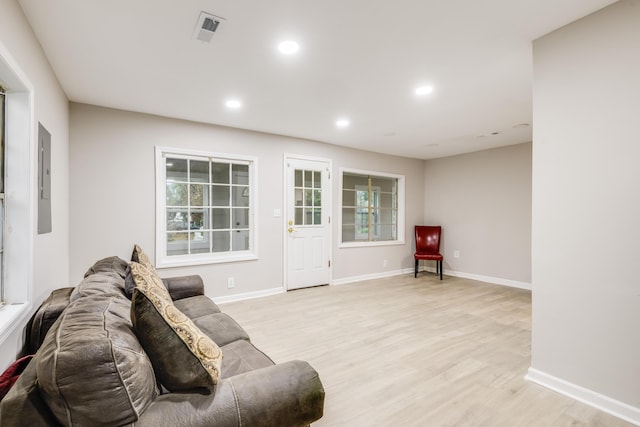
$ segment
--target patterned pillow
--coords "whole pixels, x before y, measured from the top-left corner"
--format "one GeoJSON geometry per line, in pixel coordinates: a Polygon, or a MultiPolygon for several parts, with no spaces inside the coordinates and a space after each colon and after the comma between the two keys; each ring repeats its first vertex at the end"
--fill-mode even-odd
{"type": "Polygon", "coordinates": [[[147,254],[143,250],[139,245],[135,244],[134,249],[132,253],[131,261],[137,262],[143,265],[149,269],[155,272],[155,267],[147,254]]]}
{"type": "MultiPolygon", "coordinates": [[[[156,272],[155,268],[153,264],[148,256],[138,244],[135,244],[131,257],[131,262],[136,262],[142,264],[146,267],[152,272],[156,272]]],[[[125,276],[125,292],[128,298],[131,299],[133,294],[133,290],[136,285],[133,279],[132,274],[130,270],[130,266],[127,266],[125,276]]]]}
{"type": "Polygon", "coordinates": [[[214,389],[220,376],[221,363],[223,355],[221,349],[186,316],[176,308],[161,280],[157,275],[142,264],[131,262],[131,271],[136,284],[131,304],[131,319],[137,336],[150,359],[160,383],[171,392],[184,391],[198,391],[209,393],[214,389]]]}

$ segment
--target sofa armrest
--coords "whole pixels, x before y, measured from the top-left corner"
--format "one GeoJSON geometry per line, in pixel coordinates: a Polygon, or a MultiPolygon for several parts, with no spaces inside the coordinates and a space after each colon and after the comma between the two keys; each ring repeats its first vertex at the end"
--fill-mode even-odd
{"type": "Polygon", "coordinates": [[[204,295],[204,284],[202,278],[198,275],[192,275],[188,276],[184,276],[161,279],[167,288],[173,300],[177,300],[200,295],[204,295]]]}
{"type": "Polygon", "coordinates": [[[274,427],[291,426],[306,426],[322,417],[325,393],[317,373],[308,363],[301,361],[293,361],[256,370],[219,381],[214,394],[208,395],[185,393],[172,393],[159,396],[145,411],[136,423],[137,427],[164,425],[181,426],[213,426],[220,427],[255,426],[274,427]]]}

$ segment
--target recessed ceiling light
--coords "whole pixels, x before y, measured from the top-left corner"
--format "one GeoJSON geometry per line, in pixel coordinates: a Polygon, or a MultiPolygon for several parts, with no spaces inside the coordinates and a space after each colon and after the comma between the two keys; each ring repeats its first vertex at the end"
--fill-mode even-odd
{"type": "Polygon", "coordinates": [[[526,128],[530,127],[530,124],[528,123],[521,123],[519,124],[513,125],[513,128],[519,129],[520,128],[526,128]]]}
{"type": "Polygon", "coordinates": [[[434,89],[433,86],[422,86],[417,88],[416,89],[415,91],[416,95],[424,95],[432,93],[434,89]]]}
{"type": "Polygon", "coordinates": [[[349,120],[343,119],[341,119],[337,121],[336,124],[338,127],[347,127],[349,124],[349,120]]]}
{"type": "Polygon", "coordinates": [[[278,46],[278,48],[281,53],[286,55],[290,55],[296,53],[299,49],[299,45],[297,42],[290,40],[289,40],[281,42],[278,46]]]}
{"type": "Polygon", "coordinates": [[[228,100],[225,104],[228,108],[235,109],[236,109],[240,108],[242,104],[241,103],[239,100],[228,100]]]}

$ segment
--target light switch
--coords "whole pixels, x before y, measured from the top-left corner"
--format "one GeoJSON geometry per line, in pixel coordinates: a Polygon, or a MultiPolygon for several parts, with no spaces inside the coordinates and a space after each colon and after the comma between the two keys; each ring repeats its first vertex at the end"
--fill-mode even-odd
{"type": "Polygon", "coordinates": [[[273,216],[276,217],[281,217],[281,210],[282,209],[274,208],[273,212],[273,216]]]}

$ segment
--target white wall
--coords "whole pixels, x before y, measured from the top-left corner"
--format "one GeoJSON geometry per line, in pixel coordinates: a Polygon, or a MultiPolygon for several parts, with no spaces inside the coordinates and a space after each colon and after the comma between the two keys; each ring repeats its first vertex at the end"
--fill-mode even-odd
{"type": "Polygon", "coordinates": [[[531,143],[510,146],[426,161],[424,180],[425,196],[425,212],[424,223],[430,225],[443,225],[441,248],[444,258],[444,271],[450,270],[454,273],[529,288],[531,280],[531,143]],[[453,258],[454,249],[459,251],[459,258],[453,258]]]}
{"type": "Polygon", "coordinates": [[[207,294],[216,298],[283,287],[283,248],[285,232],[282,218],[273,217],[274,208],[283,209],[283,153],[330,158],[333,162],[332,184],[333,192],[333,278],[340,280],[371,274],[383,274],[412,267],[412,227],[422,220],[424,203],[423,180],[423,161],[359,151],[311,141],[195,123],[72,103],[70,108],[71,138],[70,161],[70,217],[72,225],[70,235],[70,273],[72,280],[79,281],[87,268],[99,258],[116,255],[128,260],[134,243],[139,243],[151,256],[155,255],[155,206],[154,147],[158,145],[216,152],[257,156],[259,168],[259,260],[184,268],[162,269],[160,275],[200,274],[205,281],[207,294]],[[341,167],[362,169],[406,175],[406,244],[371,248],[338,248],[339,238],[338,210],[340,206],[340,198],[338,173],[341,167]],[[231,276],[235,277],[235,289],[227,290],[226,279],[231,276]],[[383,267],[385,258],[389,266],[383,267]]]}
{"type": "Polygon", "coordinates": [[[533,226],[533,303],[532,376],[543,382],[564,381],[560,390],[570,393],[580,389],[587,394],[587,400],[596,401],[604,396],[605,403],[640,424],[640,176],[640,132],[638,128],[640,113],[640,0],[624,0],[534,41],[534,59],[533,226]]]}
{"type": "MultiPolygon", "coordinates": [[[[33,87],[33,121],[32,138],[36,135],[38,122],[42,123],[52,135],[52,233],[37,235],[36,222],[32,220],[33,233],[32,252],[29,275],[32,283],[22,283],[26,287],[33,285],[30,294],[31,312],[45,299],[53,288],[68,286],[68,106],[68,102],[36,39],[17,2],[4,0],[1,5],[0,22],[0,38],[1,50],[11,57],[9,62],[16,64],[20,72],[33,87]]],[[[25,321],[16,325],[0,344],[0,372],[15,359],[22,347],[25,321]]],[[[34,144],[30,149],[33,187],[29,198],[36,213],[36,199],[37,157],[34,144]]],[[[10,151],[8,155],[8,169],[12,167],[10,151]]],[[[13,268],[10,262],[6,270],[13,268]]]]}

